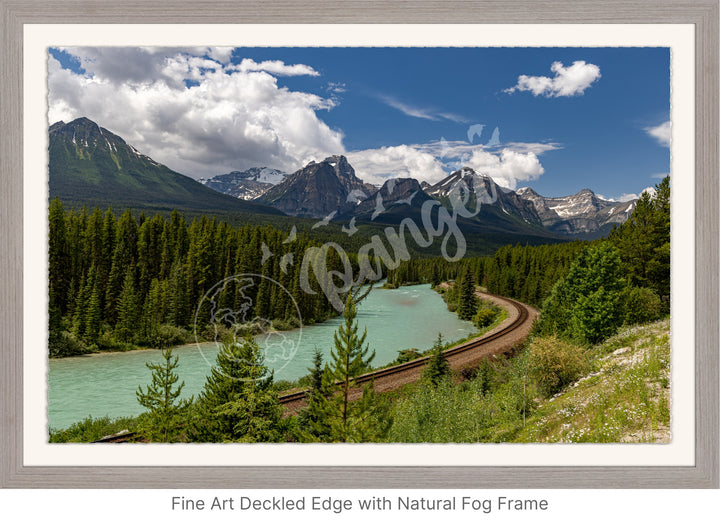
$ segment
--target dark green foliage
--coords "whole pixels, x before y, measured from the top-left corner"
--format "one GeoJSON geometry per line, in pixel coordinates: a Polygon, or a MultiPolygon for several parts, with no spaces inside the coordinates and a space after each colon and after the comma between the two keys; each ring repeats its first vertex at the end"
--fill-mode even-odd
{"type": "MultiPolygon", "coordinates": [[[[257,308],[250,316],[260,315],[283,326],[299,326],[299,315],[305,324],[337,314],[323,293],[307,294],[299,287],[301,264],[288,265],[287,272],[280,271],[279,256],[272,258],[261,268],[261,244],[265,244],[272,253],[281,255],[285,252],[304,253],[314,242],[300,233],[292,245],[282,244],[288,234],[273,227],[247,226],[233,228],[225,223],[203,217],[188,224],[180,213],[174,212],[166,219],[159,216],[135,218],[128,209],[118,220],[109,209],[103,216],[99,210],[65,211],[61,202],[55,198],[50,205],[50,228],[51,244],[49,294],[50,331],[49,338],[50,355],[61,357],[95,350],[127,348],[133,345],[153,346],[159,326],[171,325],[183,330],[192,329],[197,305],[210,287],[232,275],[250,273],[267,275],[292,293],[300,310],[299,314],[290,298],[267,284],[265,279],[245,297],[237,294],[232,282],[221,299],[235,311],[248,298],[257,308]],[[63,331],[73,336],[62,336],[63,331]]],[[[338,260],[329,264],[328,270],[340,269],[338,260]]]]}
{"type": "Polygon", "coordinates": [[[332,431],[330,423],[330,405],[329,399],[332,393],[332,383],[329,368],[323,365],[322,351],[316,348],[313,359],[313,367],[309,369],[310,390],[307,395],[307,406],[301,410],[297,417],[298,435],[300,441],[309,442],[326,442],[332,439],[332,431]]]}
{"type": "Polygon", "coordinates": [[[481,301],[475,315],[473,318],[473,322],[477,328],[481,329],[486,328],[494,323],[501,311],[499,307],[488,301],[481,301]]]}
{"type": "Polygon", "coordinates": [[[539,329],[541,334],[548,335],[554,333],[585,343],[593,344],[611,336],[622,323],[621,302],[621,293],[625,285],[619,253],[611,244],[605,242],[581,252],[573,263],[566,277],[556,283],[550,296],[544,303],[539,329]]]}
{"type": "Polygon", "coordinates": [[[370,364],[375,354],[365,343],[366,333],[360,335],[356,319],[356,303],[360,297],[357,291],[348,293],[343,314],[344,322],[335,333],[334,348],[331,352],[331,360],[320,375],[320,364],[317,359],[313,370],[314,382],[313,392],[310,396],[308,410],[300,421],[307,423],[300,429],[299,438],[304,441],[347,442],[360,442],[377,441],[384,434],[389,424],[387,417],[383,414],[384,408],[377,398],[372,384],[366,385],[359,399],[351,401],[351,392],[356,386],[356,378],[370,369],[370,364]]]}
{"type": "Polygon", "coordinates": [[[118,318],[116,326],[116,331],[121,341],[130,342],[134,339],[134,335],[137,330],[140,312],[138,295],[136,291],[135,276],[134,267],[128,266],[123,285],[117,304],[118,318]]]}
{"type": "Polygon", "coordinates": [[[651,288],[631,287],[627,287],[623,292],[621,300],[624,312],[623,320],[624,324],[639,324],[659,319],[664,315],[664,309],[660,298],[651,288]]]}
{"type": "Polygon", "coordinates": [[[253,339],[244,339],[239,341],[228,340],[222,344],[213,367],[195,406],[195,413],[189,434],[192,441],[209,442],[228,442],[232,441],[253,442],[274,442],[283,439],[282,409],[279,403],[277,391],[272,387],[272,375],[263,364],[264,359],[258,346],[253,339]]]}
{"type": "Polygon", "coordinates": [[[663,305],[665,313],[669,312],[670,280],[670,179],[666,176],[656,187],[656,194],[653,198],[646,191],[637,202],[635,209],[627,221],[612,231],[608,238],[620,251],[624,271],[627,275],[631,285],[651,289],[660,297],[664,299],[663,305]]]}
{"type": "Polygon", "coordinates": [[[339,383],[338,388],[339,392],[334,401],[335,409],[331,419],[332,439],[343,442],[350,441],[362,441],[363,420],[367,417],[367,412],[372,411],[372,403],[370,399],[374,395],[374,390],[366,388],[360,401],[352,405],[349,398],[351,390],[355,385],[355,378],[371,369],[370,364],[375,355],[375,351],[370,352],[369,347],[365,344],[366,330],[360,336],[356,315],[356,304],[354,294],[348,294],[343,313],[344,323],[339,326],[334,336],[334,348],[331,352],[331,361],[329,365],[329,379],[339,383]]]}
{"type": "Polygon", "coordinates": [[[93,349],[87,347],[82,341],[78,340],[73,333],[66,331],[56,331],[51,332],[49,344],[50,352],[50,357],[63,357],[86,354],[91,352],[93,349]]]}
{"type": "Polygon", "coordinates": [[[421,353],[415,348],[411,349],[405,349],[398,352],[398,356],[394,363],[401,364],[421,357],[421,353]]]}
{"type": "Polygon", "coordinates": [[[442,382],[449,377],[450,371],[450,366],[443,352],[445,345],[441,334],[438,334],[438,337],[431,351],[431,356],[423,372],[423,377],[429,381],[432,385],[436,387],[442,382]]]}
{"type": "Polygon", "coordinates": [[[188,400],[178,400],[184,385],[184,381],[175,387],[179,377],[175,371],[178,366],[178,357],[173,355],[171,346],[164,346],[162,354],[164,362],[158,363],[145,363],[152,372],[152,380],[144,392],[140,386],[136,393],[138,403],[146,408],[149,412],[141,427],[141,432],[144,437],[153,442],[165,442],[176,441],[182,430],[192,398],[188,400]]]}
{"type": "MultiPolygon", "coordinates": [[[[569,243],[535,246],[524,245],[504,246],[498,249],[492,257],[467,257],[458,262],[449,262],[441,258],[425,259],[416,258],[400,264],[398,268],[388,272],[387,281],[397,286],[413,282],[436,283],[455,280],[460,282],[466,270],[471,273],[477,285],[485,288],[491,293],[511,297],[531,305],[540,306],[551,290],[555,282],[566,274],[575,256],[589,243],[582,241],[575,241],[569,243]]],[[[450,311],[456,311],[458,304],[458,290],[449,289],[445,296],[450,311]]]]}
{"type": "Polygon", "coordinates": [[[137,418],[130,417],[120,418],[111,418],[107,416],[98,418],[88,417],[73,424],[69,427],[65,429],[55,429],[51,428],[49,432],[49,443],[65,443],[69,442],[80,443],[87,443],[98,440],[104,437],[124,431],[135,431],[137,427],[137,418]]]}
{"type": "Polygon", "coordinates": [[[559,392],[582,376],[588,369],[588,357],[584,348],[560,339],[556,335],[535,338],[530,345],[529,350],[530,359],[529,364],[529,375],[536,385],[540,394],[549,397],[559,392]]]}
{"type": "Polygon", "coordinates": [[[476,295],[474,277],[471,273],[469,268],[466,268],[460,281],[455,284],[458,288],[457,305],[457,314],[460,319],[467,320],[472,320],[477,310],[478,299],[476,295]]]}

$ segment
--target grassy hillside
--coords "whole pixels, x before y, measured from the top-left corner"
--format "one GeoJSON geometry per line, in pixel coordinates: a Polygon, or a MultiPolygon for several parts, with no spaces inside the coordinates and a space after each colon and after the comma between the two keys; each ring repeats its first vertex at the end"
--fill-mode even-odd
{"type": "Polygon", "coordinates": [[[524,442],[625,442],[662,443],[670,441],[670,320],[666,319],[655,323],[631,327],[592,349],[591,371],[554,397],[539,406],[514,440],[524,442]]]}
{"type": "Polygon", "coordinates": [[[587,349],[553,338],[535,338],[527,348],[511,359],[484,361],[477,371],[465,371],[461,375],[434,388],[424,383],[418,383],[392,395],[392,426],[387,440],[393,442],[514,442],[555,443],[670,442],[670,366],[669,319],[654,323],[630,327],[599,345],[587,349]]]}

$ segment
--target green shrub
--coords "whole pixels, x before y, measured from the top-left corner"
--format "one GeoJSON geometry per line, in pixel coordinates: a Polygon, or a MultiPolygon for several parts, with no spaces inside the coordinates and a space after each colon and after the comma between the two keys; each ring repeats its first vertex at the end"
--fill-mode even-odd
{"type": "Polygon", "coordinates": [[[272,330],[285,331],[290,330],[300,327],[300,322],[296,317],[292,317],[288,319],[276,319],[272,321],[272,330]]]}
{"type": "Polygon", "coordinates": [[[491,308],[481,307],[477,312],[473,320],[474,323],[477,328],[484,328],[491,325],[495,320],[497,316],[497,311],[491,308]]]}
{"type": "Polygon", "coordinates": [[[91,349],[88,347],[73,334],[67,331],[63,331],[56,335],[51,333],[49,340],[49,357],[63,357],[86,354],[91,352],[91,349]]]}
{"type": "Polygon", "coordinates": [[[589,362],[586,350],[581,347],[562,340],[553,335],[552,336],[535,338],[530,345],[529,377],[537,384],[538,392],[547,397],[554,395],[573,382],[581,377],[589,369],[589,362]]]}
{"type": "Polygon", "coordinates": [[[651,288],[635,287],[627,287],[622,294],[622,303],[624,306],[624,324],[639,324],[660,319],[663,315],[663,309],[660,297],[651,288]]]}
{"type": "Polygon", "coordinates": [[[135,431],[137,424],[137,419],[132,417],[112,418],[106,416],[95,419],[90,416],[73,424],[69,427],[65,429],[57,429],[51,428],[49,432],[49,443],[80,442],[85,443],[95,441],[109,435],[115,434],[124,430],[135,431]]]}
{"type": "Polygon", "coordinates": [[[401,364],[418,358],[422,356],[421,355],[417,348],[413,348],[411,349],[405,349],[398,352],[398,356],[394,363],[401,364]]]}

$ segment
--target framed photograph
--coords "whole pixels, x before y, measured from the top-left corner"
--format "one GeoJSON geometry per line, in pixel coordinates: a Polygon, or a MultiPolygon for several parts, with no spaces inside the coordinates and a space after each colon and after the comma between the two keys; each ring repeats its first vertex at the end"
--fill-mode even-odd
{"type": "Polygon", "coordinates": [[[110,1],[86,16],[76,3],[2,2],[3,50],[2,227],[2,486],[24,488],[441,488],[718,488],[718,1],[607,3],[553,1],[541,8],[531,2],[411,3],[376,8],[361,2],[213,2],[202,8],[181,0],[161,5],[110,1]]]}

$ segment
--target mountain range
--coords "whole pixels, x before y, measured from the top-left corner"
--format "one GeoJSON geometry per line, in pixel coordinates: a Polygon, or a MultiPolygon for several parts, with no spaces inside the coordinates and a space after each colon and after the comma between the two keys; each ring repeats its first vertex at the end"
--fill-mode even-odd
{"type": "Polygon", "coordinates": [[[563,234],[579,236],[590,234],[598,237],[610,231],[613,224],[625,222],[635,207],[636,200],[621,202],[611,201],[600,198],[590,189],[582,189],[576,194],[564,197],[543,197],[530,188],[520,188],[515,192],[521,199],[532,203],[544,227],[552,231],[563,234]]]}
{"type": "MultiPolygon", "coordinates": [[[[336,155],[319,162],[313,162],[290,175],[283,176],[276,170],[272,171],[279,183],[263,182],[262,192],[254,201],[272,206],[291,216],[321,218],[334,214],[333,219],[354,216],[359,220],[375,220],[382,213],[381,221],[386,221],[398,204],[409,204],[402,212],[405,216],[427,199],[436,199],[450,209],[453,196],[459,192],[465,193],[471,205],[480,207],[476,222],[505,222],[511,231],[525,226],[540,227],[557,234],[583,238],[597,238],[609,232],[613,224],[623,223],[634,209],[634,201],[618,202],[602,199],[586,188],[573,195],[560,197],[543,197],[530,188],[521,188],[515,191],[497,185],[492,178],[465,167],[452,173],[434,185],[419,182],[410,178],[389,179],[379,188],[361,182],[344,156],[336,155]]],[[[218,176],[203,182],[219,191],[248,198],[248,181],[256,182],[259,171],[269,168],[256,168],[243,172],[236,172],[218,176]],[[219,185],[220,180],[228,186],[219,185]]]]}
{"type": "Polygon", "coordinates": [[[358,178],[344,156],[336,155],[319,162],[312,162],[291,175],[268,168],[252,168],[243,172],[234,172],[199,181],[209,187],[228,194],[272,206],[291,216],[321,218],[334,213],[334,219],[354,215],[358,219],[375,220],[382,208],[386,219],[395,203],[405,201],[414,194],[413,205],[418,206],[427,199],[435,199],[450,207],[451,195],[461,187],[466,188],[472,202],[481,204],[479,218],[502,214],[512,221],[519,220],[528,225],[541,226],[551,232],[578,238],[597,238],[609,232],[613,225],[624,222],[634,209],[635,201],[619,202],[602,199],[589,189],[584,189],[573,195],[558,197],[544,197],[526,186],[515,191],[499,186],[489,177],[466,167],[452,173],[434,185],[407,178],[390,179],[380,188],[364,183],[358,178]]]}
{"type": "Polygon", "coordinates": [[[107,205],[159,211],[177,209],[193,213],[241,214],[254,222],[272,222],[271,216],[289,216],[302,223],[302,219],[325,219],[326,223],[342,221],[369,225],[398,224],[407,216],[421,221],[420,213],[424,202],[434,199],[450,210],[455,202],[462,202],[466,208],[477,212],[473,217],[457,219],[461,228],[475,235],[495,238],[499,242],[518,242],[518,237],[534,243],[559,241],[570,237],[593,238],[603,235],[615,224],[625,221],[634,207],[634,201],[620,203],[599,198],[589,188],[567,197],[543,197],[530,188],[522,188],[516,191],[501,187],[490,177],[465,167],[452,173],[435,184],[421,183],[411,178],[388,178],[380,188],[363,182],[343,155],[335,155],[318,162],[311,162],[291,175],[265,166],[232,172],[197,181],[173,171],[138,151],[121,138],[86,118],[79,118],[69,123],[59,122],[49,127],[49,153],[50,195],[72,205],[107,205]]]}

